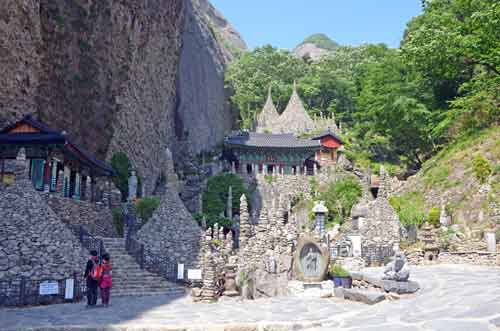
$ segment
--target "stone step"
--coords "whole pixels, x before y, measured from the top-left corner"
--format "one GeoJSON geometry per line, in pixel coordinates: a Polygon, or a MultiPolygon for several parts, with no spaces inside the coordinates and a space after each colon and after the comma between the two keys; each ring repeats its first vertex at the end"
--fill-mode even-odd
{"type": "Polygon", "coordinates": [[[176,296],[182,297],[182,296],[186,295],[185,291],[160,291],[156,292],[144,291],[145,292],[139,291],[128,291],[124,292],[116,292],[118,293],[111,292],[112,294],[110,295],[118,297],[133,296],[155,296],[159,295],[176,296]]]}

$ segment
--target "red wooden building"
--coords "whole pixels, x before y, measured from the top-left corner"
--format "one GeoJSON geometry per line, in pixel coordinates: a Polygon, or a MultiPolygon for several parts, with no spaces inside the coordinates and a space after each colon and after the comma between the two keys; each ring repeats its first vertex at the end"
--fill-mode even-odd
{"type": "Polygon", "coordinates": [[[337,163],[337,152],[344,144],[341,138],[337,136],[334,132],[330,131],[326,131],[326,132],[311,139],[318,140],[320,144],[320,148],[316,152],[315,156],[315,160],[321,165],[329,165],[337,163]]]}

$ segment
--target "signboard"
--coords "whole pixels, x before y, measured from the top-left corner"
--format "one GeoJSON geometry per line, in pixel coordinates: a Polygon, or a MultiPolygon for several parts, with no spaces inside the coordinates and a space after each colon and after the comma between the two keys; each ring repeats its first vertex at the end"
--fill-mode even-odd
{"type": "Polygon", "coordinates": [[[42,295],[50,295],[59,294],[59,286],[57,281],[46,281],[39,284],[39,294],[42,295]]]}
{"type": "Polygon", "coordinates": [[[184,279],[184,264],[178,264],[177,275],[177,279],[184,279]]]}
{"type": "Polygon", "coordinates": [[[65,284],[65,299],[70,300],[72,300],[74,297],[74,279],[66,279],[65,284]]]}
{"type": "Polygon", "coordinates": [[[200,269],[188,269],[188,279],[191,280],[201,280],[202,278],[202,270],[200,269]]]}

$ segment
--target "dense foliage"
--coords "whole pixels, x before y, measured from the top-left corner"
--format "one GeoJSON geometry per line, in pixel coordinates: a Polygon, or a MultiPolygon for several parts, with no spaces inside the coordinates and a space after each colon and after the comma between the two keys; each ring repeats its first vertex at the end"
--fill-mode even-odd
{"type": "MultiPolygon", "coordinates": [[[[500,3],[495,0],[435,0],[423,1],[424,12],[409,22],[400,49],[391,49],[383,45],[364,45],[357,47],[337,46],[331,55],[316,63],[310,63],[285,51],[266,46],[246,54],[229,68],[227,75],[227,85],[235,91],[231,103],[239,114],[243,128],[249,128],[256,113],[262,109],[270,85],[273,89],[273,95],[278,111],[282,112],[291,93],[294,79],[299,82],[298,90],[311,115],[334,115],[349,128],[346,139],[353,160],[364,164],[377,163],[390,163],[412,171],[419,169],[424,161],[434,154],[448,142],[486,127],[500,124],[500,13],[500,3]]],[[[322,43],[324,36],[312,36],[314,43],[322,43]]]]}
{"type": "Polygon", "coordinates": [[[245,187],[242,179],[236,175],[232,174],[221,174],[208,179],[207,187],[202,196],[203,206],[203,211],[201,215],[197,215],[196,218],[199,222],[204,217],[208,227],[212,226],[216,223],[225,227],[230,228],[232,224],[232,220],[228,219],[226,214],[226,210],[229,192],[229,188],[232,187],[232,209],[233,215],[239,214],[240,198],[244,193],[249,198],[249,192],[245,187]]]}
{"type": "Polygon", "coordinates": [[[358,202],[362,195],[362,190],[357,180],[350,177],[345,177],[330,184],[325,191],[319,194],[319,200],[325,201],[325,205],[328,209],[327,224],[336,223],[343,223],[350,215],[352,207],[358,202]]]}
{"type": "Polygon", "coordinates": [[[111,159],[111,165],[117,174],[113,177],[113,181],[115,185],[121,192],[122,201],[126,201],[128,197],[128,185],[129,173],[131,165],[128,157],[125,153],[122,152],[114,153],[111,159]]]}

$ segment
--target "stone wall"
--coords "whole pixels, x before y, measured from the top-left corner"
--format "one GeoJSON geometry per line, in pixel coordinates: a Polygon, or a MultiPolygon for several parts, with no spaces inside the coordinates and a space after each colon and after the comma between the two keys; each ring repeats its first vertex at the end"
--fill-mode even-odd
{"type": "MultiPolygon", "coordinates": [[[[468,252],[441,252],[438,257],[435,263],[446,264],[470,264],[475,265],[496,266],[500,266],[500,253],[493,253],[474,251],[468,252]]],[[[420,251],[416,252],[407,253],[407,257],[410,263],[414,265],[421,265],[429,263],[424,260],[424,253],[420,251]]]]}
{"type": "Polygon", "coordinates": [[[113,222],[111,209],[103,207],[99,207],[94,203],[61,197],[54,194],[44,194],[43,196],[50,207],[59,217],[64,223],[71,225],[83,225],[88,231],[94,235],[105,237],[117,237],[118,235],[113,225],[113,222]]]}
{"type": "Polygon", "coordinates": [[[72,277],[74,272],[81,272],[86,262],[86,253],[80,244],[78,240],[47,204],[41,194],[34,189],[27,175],[16,177],[16,182],[9,186],[0,188],[0,218],[2,222],[0,229],[0,280],[15,279],[22,277],[27,277],[31,279],[59,279],[67,277],[72,277]]]}
{"type": "Polygon", "coordinates": [[[137,235],[138,239],[145,244],[146,248],[155,254],[161,255],[167,258],[171,263],[184,263],[186,268],[191,268],[199,266],[200,260],[200,244],[203,236],[203,232],[191,215],[183,205],[176,190],[172,188],[167,188],[166,192],[161,198],[160,206],[155,212],[151,219],[140,229],[137,235]]]}

